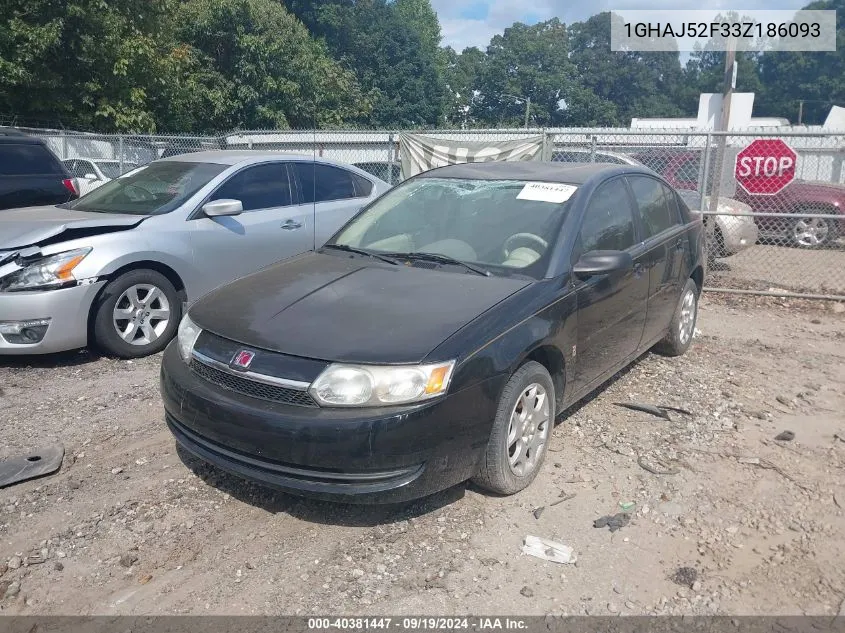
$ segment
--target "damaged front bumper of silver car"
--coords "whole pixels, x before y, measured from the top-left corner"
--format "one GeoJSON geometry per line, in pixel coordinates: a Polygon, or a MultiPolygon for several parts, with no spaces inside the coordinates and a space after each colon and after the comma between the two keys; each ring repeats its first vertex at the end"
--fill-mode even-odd
{"type": "Polygon", "coordinates": [[[49,255],[44,255],[39,247],[33,246],[0,253],[0,354],[43,354],[64,351],[86,346],[88,337],[88,317],[91,306],[105,281],[94,278],[77,279],[72,271],[92,249],[75,249],[49,255]]]}

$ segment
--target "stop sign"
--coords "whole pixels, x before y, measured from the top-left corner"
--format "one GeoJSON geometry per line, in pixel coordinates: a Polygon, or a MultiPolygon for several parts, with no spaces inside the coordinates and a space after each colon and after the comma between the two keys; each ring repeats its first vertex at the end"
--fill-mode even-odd
{"type": "Polygon", "coordinates": [[[754,141],[737,154],[735,169],[735,176],[738,184],[750,194],[771,195],[778,193],[794,179],[797,155],[785,142],[779,139],[759,139],[754,141]]]}

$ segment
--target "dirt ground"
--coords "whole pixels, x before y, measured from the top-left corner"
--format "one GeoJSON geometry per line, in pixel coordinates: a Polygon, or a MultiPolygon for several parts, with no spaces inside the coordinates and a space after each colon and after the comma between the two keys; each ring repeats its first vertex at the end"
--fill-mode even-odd
{"type": "Polygon", "coordinates": [[[511,498],[494,498],[472,487],[455,489],[404,507],[353,507],[303,500],[251,486],[180,455],[164,425],[158,390],[159,356],[133,362],[97,358],[86,353],[43,359],[0,360],[0,459],[57,440],[67,451],[60,473],[0,490],[0,602],[3,614],[521,614],[845,614],[845,314],[834,304],[707,294],[703,300],[697,339],[687,356],[672,360],[649,354],[588,400],[565,412],[554,433],[545,467],[532,487],[511,498]],[[524,555],[520,548],[526,534],[550,538],[575,548],[576,564],[561,565],[524,555]],[[613,405],[620,401],[637,401],[685,408],[693,414],[672,413],[670,421],[613,405]],[[631,501],[630,522],[617,531],[593,526],[597,518],[618,513],[631,501]],[[773,439],[787,429],[796,435],[791,442],[773,439]],[[684,566],[696,571],[682,573],[683,586],[672,578],[684,566]],[[575,497],[551,507],[565,493],[575,497]],[[535,519],[534,509],[549,506],[535,519]]]}

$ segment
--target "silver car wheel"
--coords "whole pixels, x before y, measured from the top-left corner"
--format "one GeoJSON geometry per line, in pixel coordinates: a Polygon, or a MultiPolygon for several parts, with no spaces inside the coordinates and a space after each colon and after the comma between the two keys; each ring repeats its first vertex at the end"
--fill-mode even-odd
{"type": "Polygon", "coordinates": [[[136,284],[126,289],[117,300],[113,313],[113,323],[116,331],[123,340],[130,344],[140,346],[148,345],[158,340],[167,328],[171,318],[171,308],[165,293],[155,285],[149,284],[136,284]]]}
{"type": "Polygon", "coordinates": [[[551,429],[550,412],[550,405],[545,387],[537,383],[532,383],[524,389],[511,414],[507,438],[508,456],[511,472],[521,477],[531,474],[537,466],[544,450],[551,429]]]}
{"type": "Polygon", "coordinates": [[[829,227],[827,221],[821,218],[804,218],[796,222],[793,229],[793,238],[798,245],[806,247],[817,247],[824,243],[828,236],[829,232],[829,227]]]}
{"type": "Polygon", "coordinates": [[[681,305],[681,309],[678,330],[679,338],[682,345],[686,345],[693,334],[695,325],[697,308],[697,302],[695,294],[692,290],[688,290],[684,296],[681,305]]]}

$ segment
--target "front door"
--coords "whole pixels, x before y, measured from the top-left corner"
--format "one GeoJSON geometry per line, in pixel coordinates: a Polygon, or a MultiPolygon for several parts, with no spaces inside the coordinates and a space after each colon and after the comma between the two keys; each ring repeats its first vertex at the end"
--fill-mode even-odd
{"type": "Polygon", "coordinates": [[[243,211],[240,215],[211,218],[201,214],[193,221],[192,242],[195,261],[207,274],[202,275],[201,286],[195,296],[201,296],[219,286],[256,271],[278,261],[313,249],[314,231],[313,204],[295,204],[288,165],[284,162],[274,162],[246,167],[233,175],[218,188],[207,200],[233,199],[242,201],[243,211]]]}
{"type": "Polygon", "coordinates": [[[690,246],[678,207],[675,193],[659,180],[648,176],[630,176],[628,179],[635,199],[637,211],[642,229],[645,249],[643,263],[648,273],[649,291],[647,314],[643,337],[644,341],[649,342],[661,337],[667,330],[678,303],[681,291],[680,282],[684,265],[690,246]]]}
{"type": "Polygon", "coordinates": [[[617,177],[599,186],[593,194],[585,212],[574,257],[595,250],[621,250],[630,252],[635,260],[633,270],[575,281],[577,288],[577,334],[575,390],[579,390],[613,368],[636,352],[641,340],[645,319],[648,279],[642,265],[643,246],[637,241],[637,230],[629,192],[623,177],[617,177]]]}

